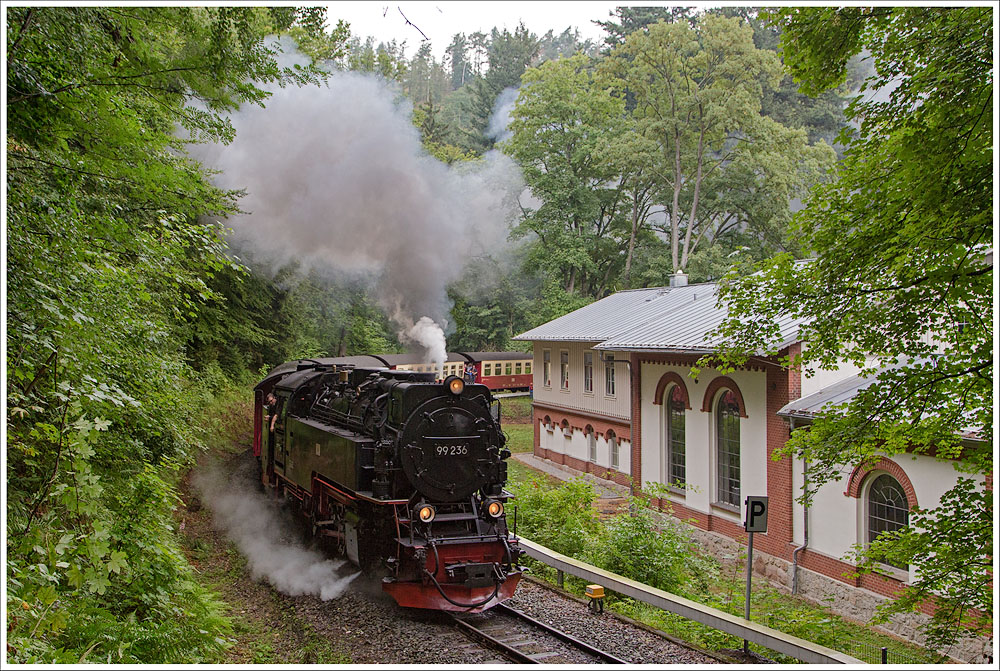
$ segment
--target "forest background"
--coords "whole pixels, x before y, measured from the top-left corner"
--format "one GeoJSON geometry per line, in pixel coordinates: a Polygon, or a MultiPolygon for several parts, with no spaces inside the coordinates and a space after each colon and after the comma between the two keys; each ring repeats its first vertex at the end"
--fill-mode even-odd
{"type": "Polygon", "coordinates": [[[531,196],[522,199],[503,254],[461,258],[462,275],[450,285],[449,350],[511,349],[511,336],[621,289],[665,285],[676,272],[701,282],[743,272],[778,253],[794,258],[804,254],[789,222],[812,188],[830,182],[844,147],[858,129],[845,121],[845,105],[871,73],[870,62],[851,57],[838,83],[807,96],[781,67],[779,28],[752,9],[620,8],[603,22],[604,43],[583,42],[574,28],[538,36],[523,28],[454,35],[443,62],[435,61],[426,42],[415,48],[356,35],[327,8],[195,7],[7,7],[7,594],[9,661],[197,662],[225,643],[225,623],[212,596],[198,586],[170,531],[176,476],[204,441],[191,417],[220,390],[252,383],[262,370],[288,359],[402,350],[396,326],[380,307],[371,283],[345,281],[297,263],[259,262],[229,239],[224,218],[239,213],[241,191],[220,189],[186,150],[190,142],[232,141],[230,115],[241,106],[268,105],[265,85],[306,86],[322,83],[329,72],[352,70],[391,82],[412,107],[412,121],[428,154],[448,165],[475,163],[496,148],[517,161],[531,196]],[[290,35],[312,66],[279,66],[280,47],[267,37],[290,35]]]}

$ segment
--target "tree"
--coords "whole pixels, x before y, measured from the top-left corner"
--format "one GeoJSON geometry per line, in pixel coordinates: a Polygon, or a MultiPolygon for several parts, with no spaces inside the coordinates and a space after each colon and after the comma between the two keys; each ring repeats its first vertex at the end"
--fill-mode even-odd
{"type": "MultiPolygon", "coordinates": [[[[787,128],[760,113],[764,85],[775,85],[780,75],[780,64],[775,54],[755,48],[750,27],[736,20],[706,13],[692,22],[657,23],[633,33],[600,66],[605,75],[614,78],[621,93],[635,101],[634,114],[640,134],[658,144],[659,150],[649,169],[659,182],[661,202],[665,202],[668,215],[665,233],[669,236],[673,272],[686,271],[691,255],[703,242],[707,246],[731,229],[745,229],[755,222],[747,216],[747,205],[732,202],[733,181],[739,178],[750,195],[769,190],[770,201],[784,207],[822,174],[822,169],[833,161],[833,152],[826,144],[808,145],[804,132],[787,128]]],[[[768,220],[768,227],[780,223],[768,220]]]]}
{"type": "Polygon", "coordinates": [[[846,361],[877,377],[877,382],[844,407],[838,407],[789,439],[784,455],[803,455],[810,460],[810,486],[804,501],[821,485],[839,478],[844,468],[872,462],[879,454],[922,453],[952,461],[973,478],[963,475],[938,505],[914,512],[909,527],[861,549],[861,570],[872,570],[877,561],[915,566],[916,578],[901,598],[883,607],[882,618],[930,599],[937,607],[927,631],[929,643],[943,647],[971,630],[988,632],[992,618],[992,497],[982,481],[993,470],[993,268],[991,259],[993,122],[992,8],[980,7],[782,8],[771,15],[781,28],[784,60],[806,93],[814,94],[844,82],[850,57],[864,49],[870,51],[875,69],[846,112],[858,125],[857,135],[849,139],[837,182],[820,186],[794,223],[797,243],[815,259],[799,264],[784,254],[760,265],[757,274],[725,283],[721,295],[732,315],[722,330],[730,344],[725,360],[738,363],[748,352],[775,351],[776,317],[802,319],[801,336],[809,346],[792,364],[831,370],[846,361]],[[976,439],[963,441],[958,432],[976,432],[976,439]]]}
{"type": "Polygon", "coordinates": [[[183,7],[11,7],[7,12],[7,387],[8,393],[7,458],[8,660],[20,663],[95,660],[136,663],[199,662],[217,653],[228,630],[218,606],[197,584],[172,531],[176,471],[200,444],[191,417],[208,395],[187,361],[184,347],[202,306],[221,297],[207,282],[234,269],[215,218],[235,210],[237,194],[220,191],[184,152],[187,141],[231,139],[233,131],[226,114],[242,104],[262,104],[269,94],[259,85],[317,82],[322,75],[311,68],[280,68],[278,45],[266,37],[296,24],[316,26],[316,14],[287,8],[183,7]]]}
{"type": "Polygon", "coordinates": [[[458,89],[465,85],[466,81],[471,78],[471,67],[467,59],[467,42],[464,34],[458,33],[453,36],[453,39],[446,51],[447,58],[450,65],[451,81],[451,86],[452,90],[458,89]]]}
{"type": "Polygon", "coordinates": [[[565,290],[571,294],[578,290],[585,294],[601,295],[615,276],[621,264],[620,243],[624,196],[615,166],[609,159],[609,149],[624,132],[624,103],[596,82],[588,57],[580,55],[548,62],[526,72],[522,89],[509,127],[513,135],[502,147],[520,163],[526,181],[534,196],[543,202],[536,210],[526,209],[523,220],[515,229],[515,235],[535,234],[540,244],[536,261],[563,279],[565,290]]]}
{"type": "Polygon", "coordinates": [[[513,33],[505,28],[502,32],[494,28],[491,33],[488,46],[488,70],[484,76],[474,81],[470,109],[474,122],[472,142],[478,143],[479,147],[484,150],[492,147],[492,140],[488,139],[484,134],[498,96],[507,88],[519,86],[522,74],[538,53],[538,38],[520,23],[513,33]]]}
{"type": "Polygon", "coordinates": [[[616,7],[614,11],[609,13],[610,20],[593,22],[603,28],[608,34],[604,39],[608,53],[622,44],[631,33],[645,28],[660,21],[671,23],[682,21],[693,22],[696,15],[696,9],[692,7],[630,7],[616,7]]]}

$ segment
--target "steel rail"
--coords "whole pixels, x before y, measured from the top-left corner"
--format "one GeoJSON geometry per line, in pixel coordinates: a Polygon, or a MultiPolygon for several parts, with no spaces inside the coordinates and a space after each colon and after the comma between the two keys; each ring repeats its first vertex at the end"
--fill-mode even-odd
{"type": "Polygon", "coordinates": [[[484,643],[490,647],[513,659],[516,663],[531,664],[535,664],[539,663],[537,660],[504,643],[498,639],[482,631],[476,627],[463,620],[458,616],[452,615],[452,621],[468,634],[484,643]]]}
{"type": "MultiPolygon", "coordinates": [[[[531,627],[575,648],[593,657],[602,663],[627,664],[627,662],[594,647],[568,634],[535,619],[520,611],[503,604],[497,604],[491,611],[523,621],[531,627]]],[[[559,651],[550,651],[546,653],[527,654],[499,639],[487,633],[475,625],[464,620],[459,614],[451,613],[452,621],[467,633],[518,663],[531,664],[540,664],[559,651]]],[[[535,640],[530,642],[544,646],[544,642],[535,640]]]]}
{"type": "Polygon", "coordinates": [[[590,645],[564,632],[531,617],[523,612],[501,603],[494,607],[494,609],[521,619],[536,627],[545,631],[559,640],[570,644],[587,653],[613,664],[626,664],[629,663],[611,654],[590,645]]]}

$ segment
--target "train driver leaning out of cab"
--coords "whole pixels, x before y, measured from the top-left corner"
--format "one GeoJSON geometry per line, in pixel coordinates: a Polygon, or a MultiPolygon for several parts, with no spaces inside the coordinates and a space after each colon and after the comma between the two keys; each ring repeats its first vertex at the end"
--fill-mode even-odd
{"type": "Polygon", "coordinates": [[[270,430],[273,432],[278,413],[277,412],[277,399],[273,393],[269,393],[265,402],[265,408],[270,418],[270,424],[269,422],[270,430]]]}

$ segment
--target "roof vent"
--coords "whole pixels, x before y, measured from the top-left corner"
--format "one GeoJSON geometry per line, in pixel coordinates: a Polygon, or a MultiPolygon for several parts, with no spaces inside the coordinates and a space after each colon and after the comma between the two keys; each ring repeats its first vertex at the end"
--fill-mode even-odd
{"type": "Polygon", "coordinates": [[[688,279],[686,274],[682,272],[671,274],[670,279],[670,287],[683,287],[688,285],[688,279]]]}

